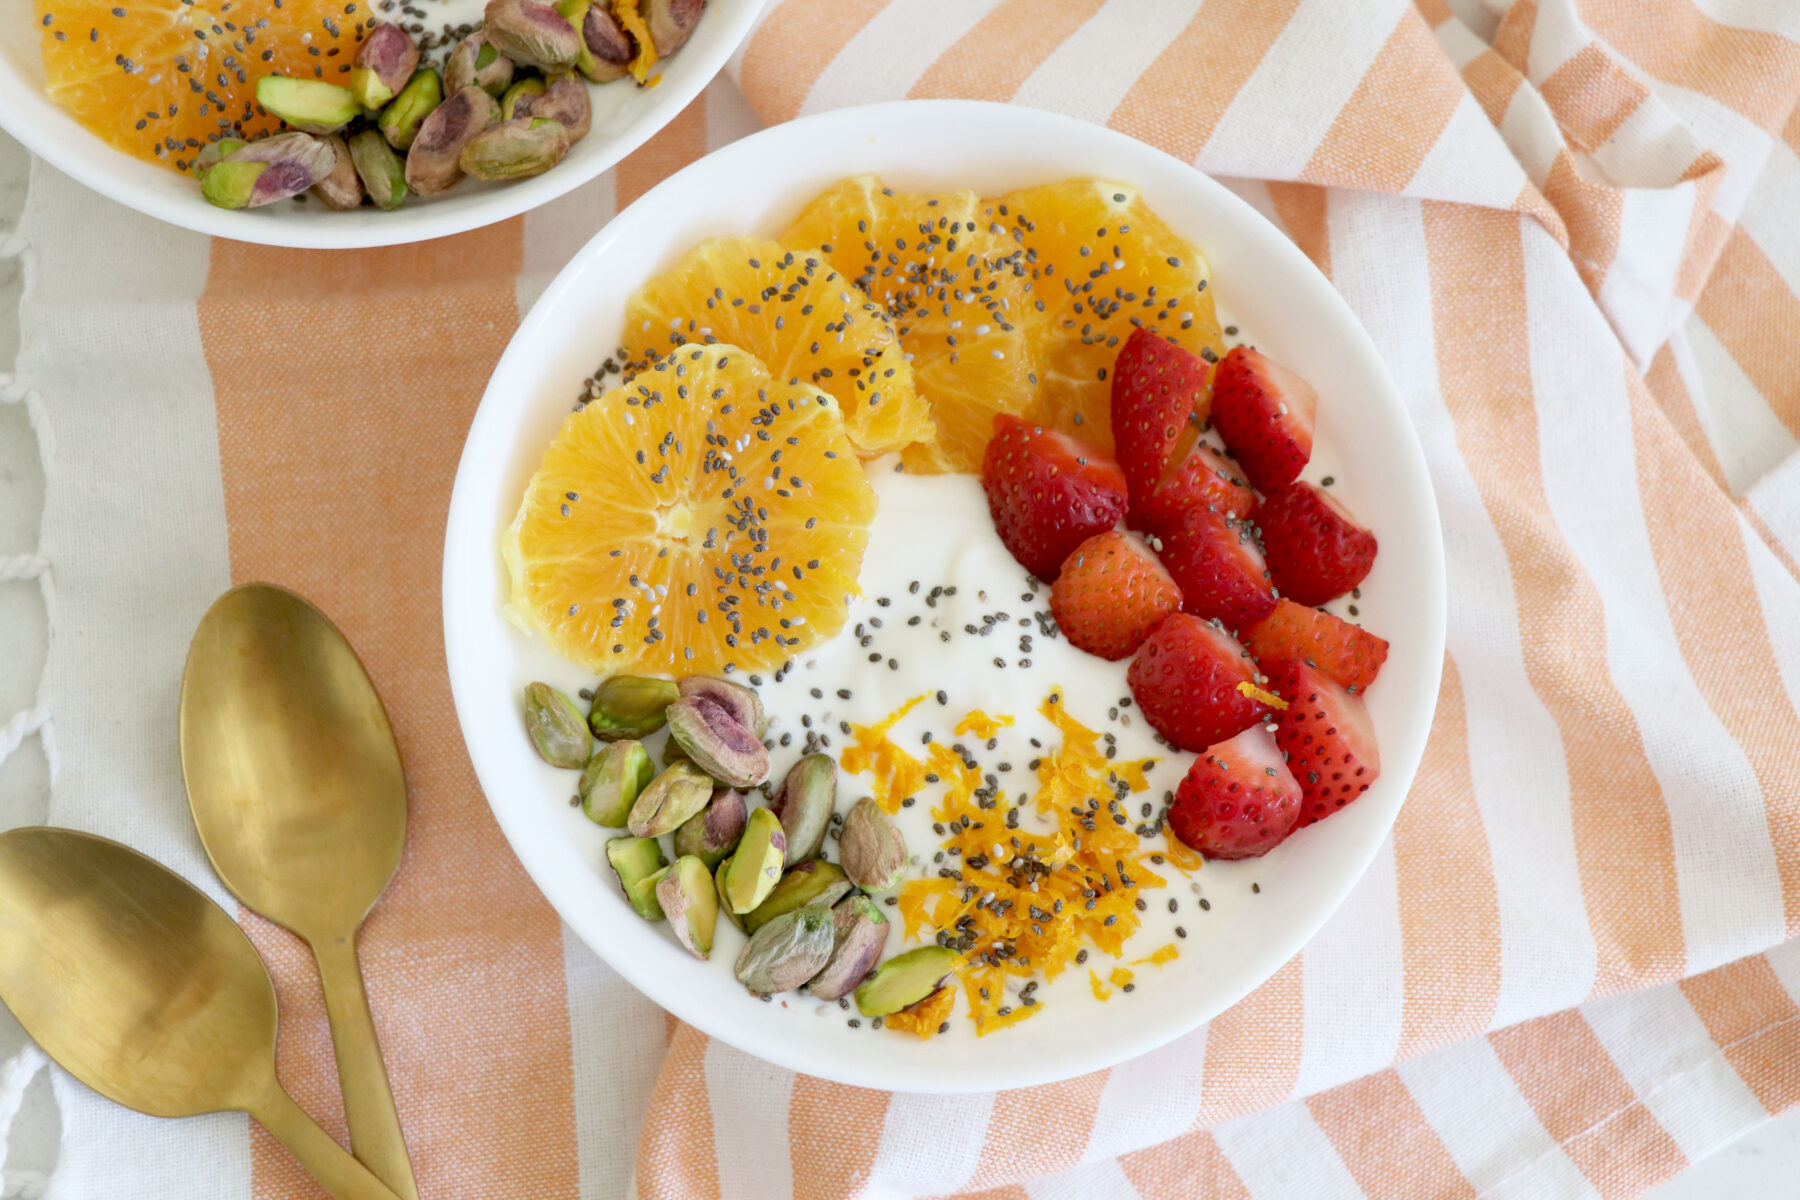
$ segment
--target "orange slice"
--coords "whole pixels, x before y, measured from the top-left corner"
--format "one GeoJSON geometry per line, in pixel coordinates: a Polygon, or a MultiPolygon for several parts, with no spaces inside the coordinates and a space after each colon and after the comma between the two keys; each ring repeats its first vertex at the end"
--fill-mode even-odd
{"type": "Polygon", "coordinates": [[[778,382],[751,354],[730,344],[683,348],[569,416],[534,474],[501,547],[512,581],[510,616],[566,657],[600,673],[688,674],[771,667],[841,629],[857,578],[877,502],[848,438],[837,401],[807,384],[778,382]]]}
{"type": "Polygon", "coordinates": [[[262,75],[282,74],[340,82],[347,77],[363,31],[367,0],[353,6],[345,0],[144,0],[35,0],[47,95],[110,145],[141,159],[185,170],[203,145],[227,133],[253,135],[281,128],[254,101],[255,84],[262,75]]]}
{"type": "Polygon", "coordinates": [[[778,380],[805,382],[834,396],[842,410],[846,432],[860,454],[872,457],[932,436],[932,423],[890,321],[865,295],[814,254],[792,252],[770,240],[743,237],[708,240],[688,252],[674,269],[649,281],[627,302],[624,347],[633,359],[653,359],[687,343],[738,345],[762,360],[778,380]]]}

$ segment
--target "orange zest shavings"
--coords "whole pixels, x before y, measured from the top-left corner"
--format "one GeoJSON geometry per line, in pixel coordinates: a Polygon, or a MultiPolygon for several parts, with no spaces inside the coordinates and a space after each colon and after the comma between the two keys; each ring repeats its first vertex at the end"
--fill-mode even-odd
{"type": "Polygon", "coordinates": [[[946,986],[940,988],[922,1000],[885,1018],[884,1023],[886,1028],[901,1031],[923,1039],[935,1036],[949,1017],[954,1008],[956,993],[955,988],[946,986]]]}
{"type": "Polygon", "coordinates": [[[1154,951],[1146,957],[1132,961],[1131,965],[1142,965],[1147,964],[1161,966],[1179,957],[1179,949],[1172,943],[1168,943],[1154,951]]]}
{"type": "Polygon", "coordinates": [[[1272,692],[1265,690],[1246,680],[1238,683],[1235,688],[1239,693],[1253,700],[1280,711],[1286,711],[1289,707],[1288,702],[1272,692]]]}
{"type": "Polygon", "coordinates": [[[993,716],[980,709],[968,712],[954,728],[954,733],[959,736],[971,735],[984,741],[993,737],[1002,729],[1012,726],[1016,721],[1010,715],[993,716]]]}
{"type": "Polygon", "coordinates": [[[843,769],[853,774],[867,772],[872,775],[871,793],[883,810],[890,815],[897,812],[903,800],[915,794],[925,783],[928,772],[924,763],[891,740],[889,734],[893,727],[926,697],[920,695],[906,702],[880,722],[872,726],[851,725],[854,743],[843,751],[840,762],[843,769]]]}
{"type": "Polygon", "coordinates": [[[659,59],[650,32],[639,11],[639,0],[613,0],[612,6],[614,15],[625,32],[629,34],[637,48],[637,53],[627,68],[638,84],[648,86],[649,73],[659,59]]]}

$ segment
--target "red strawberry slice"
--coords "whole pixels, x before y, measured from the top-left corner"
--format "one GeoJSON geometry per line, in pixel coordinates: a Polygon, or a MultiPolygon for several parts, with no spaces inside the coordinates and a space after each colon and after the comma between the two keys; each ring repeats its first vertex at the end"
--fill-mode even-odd
{"type": "Polygon", "coordinates": [[[1242,517],[1248,515],[1255,503],[1255,496],[1240,470],[1233,462],[1204,441],[1196,440],[1185,457],[1166,475],[1147,500],[1140,504],[1134,502],[1130,518],[1134,525],[1154,532],[1177,527],[1187,512],[1197,508],[1208,508],[1223,514],[1242,517]]]}
{"type": "Polygon", "coordinates": [[[1162,619],[1182,606],[1180,589],[1140,537],[1111,529],[1085,540],[1065,561],[1051,591],[1051,609],[1064,636],[1076,647],[1109,660],[1123,659],[1133,653],[1162,619]]]}
{"type": "Polygon", "coordinates": [[[1369,714],[1361,696],[1337,684],[1323,671],[1289,659],[1270,672],[1271,688],[1287,700],[1290,708],[1279,714],[1275,739],[1303,793],[1303,807],[1296,827],[1303,827],[1332,815],[1358,797],[1380,774],[1379,754],[1369,714]]]}
{"type": "Polygon", "coordinates": [[[993,520],[1002,542],[1020,563],[1042,580],[1052,581],[1067,556],[1088,537],[1113,527],[1125,509],[1126,481],[1118,466],[1096,450],[1067,435],[1038,426],[1012,415],[1000,414],[994,419],[995,434],[985,450],[982,476],[993,520]]]}
{"type": "Polygon", "coordinates": [[[1111,415],[1116,457],[1128,481],[1133,511],[1148,500],[1169,467],[1183,433],[1191,423],[1204,421],[1208,402],[1206,389],[1209,366],[1203,359],[1141,326],[1130,335],[1114,362],[1111,387],[1111,415]]]}
{"type": "Polygon", "coordinates": [[[1213,423],[1233,451],[1254,488],[1266,493],[1296,478],[1311,456],[1317,394],[1308,382],[1249,346],[1233,347],[1219,363],[1215,377],[1211,413],[1213,423]]]}
{"type": "Polygon", "coordinates": [[[1283,596],[1269,614],[1245,635],[1245,644],[1260,663],[1271,664],[1290,658],[1314,665],[1341,686],[1363,692],[1375,680],[1388,653],[1389,642],[1331,614],[1295,602],[1283,596]]]}
{"type": "Polygon", "coordinates": [[[1255,723],[1266,710],[1258,701],[1240,691],[1238,684],[1254,684],[1254,667],[1246,651],[1218,624],[1178,612],[1165,618],[1144,642],[1126,673],[1131,692],[1152,727],[1177,748],[1194,752],[1231,737],[1255,723]]]}
{"type": "Polygon", "coordinates": [[[1270,575],[1250,524],[1203,508],[1190,511],[1177,529],[1162,535],[1161,558],[1182,592],[1184,611],[1206,619],[1219,618],[1229,630],[1244,630],[1261,620],[1276,605],[1270,575]]]}
{"type": "Polygon", "coordinates": [[[1259,722],[1231,739],[1209,747],[1192,766],[1179,787],[1168,817],[1170,828],[1182,842],[1212,859],[1237,859],[1259,857],[1284,839],[1294,826],[1302,806],[1302,792],[1267,727],[1259,722]]]}
{"type": "Polygon", "coordinates": [[[1265,559],[1276,588],[1297,602],[1311,606],[1322,605],[1360,585],[1374,563],[1378,548],[1376,538],[1326,492],[1307,483],[1296,483],[1269,494],[1250,516],[1262,534],[1265,559]]]}

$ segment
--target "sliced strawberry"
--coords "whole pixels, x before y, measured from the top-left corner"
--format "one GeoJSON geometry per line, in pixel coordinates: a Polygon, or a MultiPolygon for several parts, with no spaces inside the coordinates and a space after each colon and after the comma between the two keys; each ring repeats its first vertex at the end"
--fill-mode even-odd
{"type": "Polygon", "coordinates": [[[1304,379],[1250,347],[1234,346],[1219,363],[1215,377],[1211,413],[1213,423],[1233,451],[1253,487],[1265,493],[1294,480],[1311,457],[1317,393],[1304,379]]]}
{"type": "Polygon", "coordinates": [[[1279,715],[1275,738],[1301,788],[1304,799],[1298,828],[1326,818],[1358,797],[1380,774],[1379,754],[1369,714],[1361,696],[1339,685],[1323,672],[1297,660],[1287,660],[1270,670],[1271,688],[1288,701],[1289,708],[1279,715]]]}
{"type": "Polygon", "coordinates": [[[1053,580],[1065,558],[1088,537],[1112,527],[1124,512],[1127,488],[1119,466],[1096,450],[1067,435],[1038,426],[1014,416],[1002,414],[995,417],[993,437],[985,450],[982,477],[993,519],[1001,540],[1020,563],[1043,581],[1053,580]]]}
{"type": "Polygon", "coordinates": [[[1208,508],[1222,514],[1241,517],[1249,514],[1255,503],[1255,495],[1235,464],[1206,442],[1196,439],[1187,453],[1154,490],[1148,500],[1140,504],[1134,502],[1130,519],[1135,526],[1154,532],[1175,528],[1188,511],[1198,508],[1208,508]]]}
{"type": "Polygon", "coordinates": [[[1153,728],[1179,749],[1197,751],[1235,735],[1256,722],[1266,710],[1258,701],[1240,691],[1238,684],[1254,684],[1254,667],[1246,651],[1219,625],[1181,612],[1167,616],[1141,645],[1126,675],[1133,696],[1153,728]]]}
{"type": "Polygon", "coordinates": [[[1161,537],[1161,558],[1182,592],[1184,611],[1206,619],[1219,618],[1229,630],[1244,630],[1262,619],[1276,605],[1269,574],[1251,524],[1201,508],[1188,512],[1179,526],[1161,537]]]}
{"type": "Polygon", "coordinates": [[[1168,816],[1170,828],[1182,842],[1212,859],[1241,859],[1261,856],[1288,836],[1302,808],[1302,789],[1288,768],[1278,745],[1266,726],[1259,722],[1227,741],[1210,746],[1196,760],[1181,783],[1168,816]]]}
{"type": "Polygon", "coordinates": [[[1175,582],[1139,536],[1109,529],[1086,540],[1066,559],[1051,591],[1051,609],[1064,636],[1076,647],[1111,661],[1130,656],[1165,616],[1181,607],[1181,593],[1175,582]]]}
{"type": "Polygon", "coordinates": [[[1340,685],[1362,692],[1375,680],[1389,650],[1387,641],[1331,614],[1295,602],[1283,596],[1265,618],[1246,633],[1245,644],[1260,663],[1272,664],[1284,659],[1296,659],[1315,666],[1340,685]]]}
{"type": "Polygon", "coordinates": [[[1206,418],[1208,365],[1205,360],[1142,326],[1132,333],[1114,361],[1111,388],[1111,414],[1117,459],[1129,485],[1132,511],[1147,501],[1167,471],[1185,428],[1206,418]]]}
{"type": "Polygon", "coordinates": [[[1326,492],[1307,483],[1295,483],[1267,495],[1250,517],[1263,536],[1265,557],[1272,579],[1282,593],[1305,605],[1319,606],[1357,587],[1372,568],[1378,549],[1376,538],[1326,492]]]}

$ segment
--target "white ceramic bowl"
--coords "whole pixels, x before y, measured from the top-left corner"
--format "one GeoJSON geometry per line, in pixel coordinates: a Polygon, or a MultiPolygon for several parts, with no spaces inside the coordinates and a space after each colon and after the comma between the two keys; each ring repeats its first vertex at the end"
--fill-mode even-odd
{"type": "MultiPolygon", "coordinates": [[[[775,127],[719,150],[671,177],[617,217],[576,255],[528,315],[497,367],[470,431],[449,511],[443,580],[449,676],[465,740],[496,817],[531,876],[574,931],[635,985],[681,1019],[744,1050],[790,1068],[852,1084],[925,1093],[1012,1088],[1074,1076],[1154,1049],[1217,1014],[1278,970],[1342,902],[1386,837],[1417,766],[1435,703],[1443,645],[1444,573],[1436,509],[1417,439],[1369,340],[1337,293],[1285,237],[1225,188],[1161,152],[1104,128],[1031,109],[967,102],[921,100],[838,111],[775,127]],[[1017,1026],[979,1040],[965,1030],[926,1043],[813,1017],[814,1003],[756,1004],[732,978],[728,962],[698,962],[628,908],[600,853],[604,836],[565,804],[574,776],[542,765],[523,733],[517,696],[533,677],[573,690],[592,678],[517,632],[501,616],[507,586],[496,546],[530,474],[601,352],[614,344],[628,293],[702,237],[748,231],[777,233],[809,197],[839,178],[872,170],[899,188],[975,188],[986,194],[1081,174],[1135,183],[1152,209],[1209,255],[1220,306],[1270,353],[1319,384],[1318,453],[1337,473],[1336,493],[1378,533],[1382,553],[1359,601],[1366,624],[1393,641],[1391,657],[1368,699],[1380,741],[1383,775],[1358,802],[1252,864],[1209,864],[1202,873],[1211,896],[1247,898],[1252,878],[1262,893],[1194,918],[1182,955],[1124,1001],[1100,1006],[1076,996],[1017,1026]]],[[[1042,696],[1019,695],[1020,712],[1035,706],[1042,696]]],[[[739,944],[721,921],[722,946],[739,944]]]]}
{"type": "Polygon", "coordinates": [[[751,28],[765,0],[710,0],[689,41],[659,69],[664,77],[658,86],[643,90],[626,81],[592,87],[593,129],[556,168],[540,176],[507,184],[479,184],[467,180],[448,193],[428,200],[412,196],[403,208],[387,213],[368,206],[349,212],[330,211],[319,204],[279,203],[255,209],[225,210],[207,204],[193,178],[140,161],[107,145],[46,97],[33,6],[26,0],[0,4],[0,126],[51,165],[97,192],[148,215],[197,232],[247,242],[315,249],[351,248],[401,244],[456,234],[519,215],[566,193],[606,171],[668,124],[714,77],[751,28]]]}

